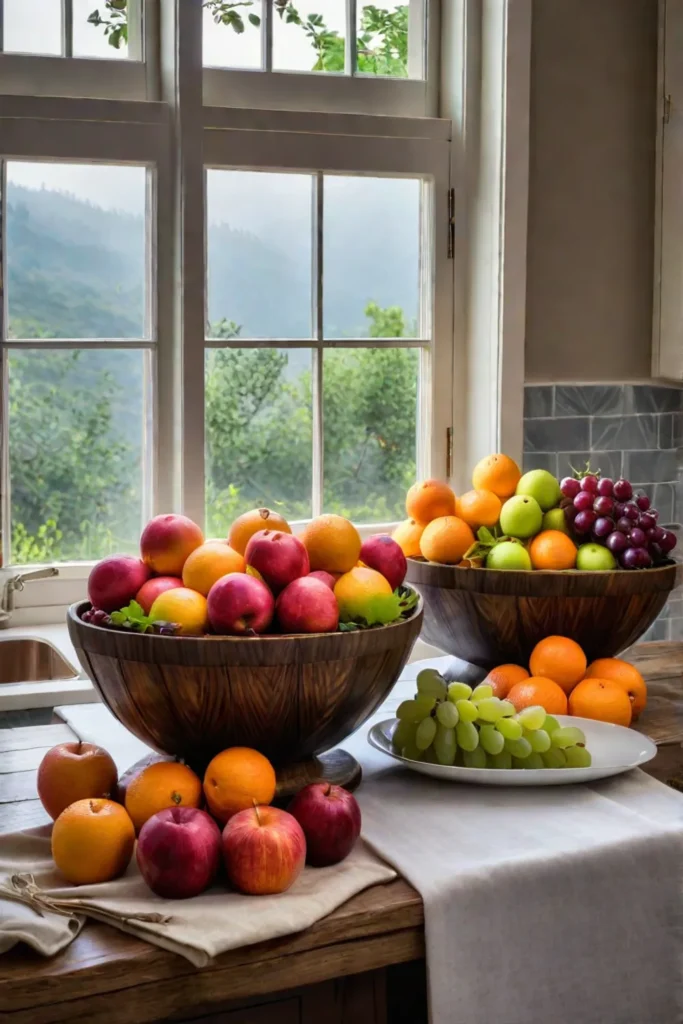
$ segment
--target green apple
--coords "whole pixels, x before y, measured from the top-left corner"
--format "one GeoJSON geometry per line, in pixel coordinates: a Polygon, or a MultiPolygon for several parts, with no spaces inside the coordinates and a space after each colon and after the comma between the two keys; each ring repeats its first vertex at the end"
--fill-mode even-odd
{"type": "Polygon", "coordinates": [[[549,509],[543,516],[542,525],[542,530],[553,530],[562,532],[570,536],[563,508],[558,508],[549,509]]]}
{"type": "Polygon", "coordinates": [[[547,511],[558,505],[561,499],[561,494],[559,482],[548,470],[538,469],[525,473],[518,482],[515,495],[526,495],[535,499],[543,511],[547,511]]]}
{"type": "Polygon", "coordinates": [[[541,508],[538,503],[533,497],[526,495],[517,495],[509,499],[503,504],[500,515],[500,526],[503,534],[522,539],[528,539],[541,531],[543,515],[541,508]]]}
{"type": "Polygon", "coordinates": [[[530,556],[524,546],[513,541],[500,541],[490,551],[486,560],[486,569],[511,570],[531,570],[532,568],[530,556]]]}
{"type": "Polygon", "coordinates": [[[599,571],[612,570],[617,567],[617,562],[613,554],[605,547],[596,543],[588,543],[581,545],[578,549],[576,563],[576,568],[583,571],[599,571]]]}

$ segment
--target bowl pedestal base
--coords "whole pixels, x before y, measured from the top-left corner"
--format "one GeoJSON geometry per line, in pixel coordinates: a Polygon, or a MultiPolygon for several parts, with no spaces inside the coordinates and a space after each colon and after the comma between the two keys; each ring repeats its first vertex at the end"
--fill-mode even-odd
{"type": "Polygon", "coordinates": [[[359,786],[362,776],[361,766],[351,754],[341,749],[336,749],[330,752],[277,769],[277,785],[275,803],[286,802],[307,785],[319,782],[326,782],[341,786],[352,792],[359,786]]]}

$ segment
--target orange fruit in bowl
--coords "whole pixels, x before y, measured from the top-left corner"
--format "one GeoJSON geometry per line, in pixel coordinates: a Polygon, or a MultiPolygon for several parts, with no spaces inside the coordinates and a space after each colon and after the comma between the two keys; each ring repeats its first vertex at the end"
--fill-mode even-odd
{"type": "Polygon", "coordinates": [[[537,643],[530,656],[529,667],[532,676],[543,676],[554,680],[567,694],[571,692],[572,688],[585,677],[587,662],[585,655],[578,643],[571,639],[563,636],[548,636],[537,643]]]}
{"type": "Polygon", "coordinates": [[[499,521],[502,504],[500,498],[490,490],[471,490],[456,499],[456,507],[455,514],[475,530],[483,526],[490,528],[496,525],[499,521]]]}
{"type": "Polygon", "coordinates": [[[522,475],[519,467],[509,456],[500,453],[487,456],[478,463],[473,471],[472,480],[473,487],[477,490],[487,490],[492,492],[502,500],[506,500],[515,494],[516,487],[522,475]]]}
{"type": "Polygon", "coordinates": [[[583,680],[573,689],[569,697],[569,711],[571,715],[607,722],[628,727],[632,719],[632,709],[629,697],[625,690],[614,680],[591,677],[583,680]]]}
{"type": "Polygon", "coordinates": [[[503,699],[506,698],[512,686],[529,678],[529,672],[521,666],[510,663],[498,666],[490,671],[483,683],[491,686],[493,690],[493,696],[503,699]]]}
{"type": "Polygon", "coordinates": [[[529,553],[533,568],[539,570],[566,570],[576,567],[577,547],[568,535],[558,530],[544,530],[533,538],[529,547],[529,553]]]}
{"type": "Polygon", "coordinates": [[[392,533],[392,537],[398,544],[406,558],[421,558],[420,541],[425,525],[413,519],[406,519],[397,526],[392,533]]]}
{"type": "Polygon", "coordinates": [[[244,555],[248,542],[255,533],[265,529],[270,529],[291,534],[291,528],[284,518],[278,513],[270,509],[264,507],[251,510],[240,515],[233,523],[230,528],[227,541],[230,547],[240,555],[244,555]]]}
{"type": "Polygon", "coordinates": [[[182,576],[184,587],[194,590],[206,597],[214,583],[223,576],[235,572],[244,572],[246,568],[244,557],[223,541],[208,541],[193,551],[188,557],[184,565],[182,576]]]}
{"type": "Polygon", "coordinates": [[[624,689],[631,702],[633,720],[636,720],[645,708],[647,701],[647,688],[644,678],[635,666],[620,658],[600,658],[591,663],[588,667],[586,673],[587,678],[595,677],[612,680],[624,689]]]}
{"type": "Polygon", "coordinates": [[[300,539],[308,551],[311,571],[322,570],[332,573],[338,572],[343,573],[347,572],[357,564],[362,544],[360,536],[356,528],[347,518],[334,514],[323,514],[311,520],[300,535],[300,539]]]}
{"type": "Polygon", "coordinates": [[[128,785],[125,796],[125,807],[138,833],[147,820],[161,810],[180,806],[196,808],[200,806],[202,794],[202,786],[199,778],[189,767],[178,762],[155,762],[144,768],[128,785]]]}
{"type": "Polygon", "coordinates": [[[207,602],[205,597],[197,591],[186,587],[166,591],[157,597],[150,610],[150,618],[155,621],[159,621],[177,623],[180,627],[180,634],[186,636],[202,635],[208,628],[207,602]]]}
{"type": "Polygon", "coordinates": [[[341,576],[337,581],[334,588],[334,594],[339,605],[340,621],[346,622],[369,617],[367,613],[368,605],[373,598],[378,596],[389,595],[393,593],[391,586],[384,576],[375,570],[364,566],[357,566],[341,576]]]}
{"type": "Polygon", "coordinates": [[[430,561],[454,565],[460,562],[465,553],[475,541],[474,535],[469,525],[459,518],[453,515],[449,515],[433,520],[425,528],[420,541],[420,547],[423,557],[430,561]]]}
{"type": "Polygon", "coordinates": [[[441,517],[455,515],[455,494],[448,484],[436,479],[429,479],[413,484],[408,491],[406,499],[406,512],[408,517],[424,524],[441,517]]]}
{"type": "Polygon", "coordinates": [[[567,714],[568,705],[566,695],[562,688],[551,679],[539,676],[531,676],[527,679],[516,683],[510,688],[506,699],[512,702],[518,712],[527,707],[540,705],[551,715],[562,715],[567,714]]]}
{"type": "Polygon", "coordinates": [[[223,824],[240,811],[257,805],[261,806],[270,804],[275,796],[276,778],[274,768],[266,757],[254,749],[243,747],[233,747],[225,750],[215,756],[207,767],[203,782],[203,790],[211,814],[223,824]]]}
{"type": "Polygon", "coordinates": [[[121,875],[129,864],[135,844],[135,830],[130,817],[121,805],[110,800],[101,798],[79,800],[68,806],[59,816],[53,826],[51,841],[52,855],[56,866],[65,879],[75,885],[95,884],[109,881],[121,875]]]}

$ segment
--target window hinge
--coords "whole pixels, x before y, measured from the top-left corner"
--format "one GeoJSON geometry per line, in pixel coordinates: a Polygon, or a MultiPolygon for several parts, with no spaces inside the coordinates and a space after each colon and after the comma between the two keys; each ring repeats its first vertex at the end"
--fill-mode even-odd
{"type": "Polygon", "coordinates": [[[453,427],[448,427],[446,433],[447,433],[446,454],[446,476],[447,480],[450,480],[453,470],[453,427]]]}
{"type": "Polygon", "coordinates": [[[671,111],[671,107],[672,103],[670,94],[666,94],[664,97],[663,118],[664,124],[668,124],[670,120],[671,111]]]}
{"type": "Polygon", "coordinates": [[[453,260],[455,245],[455,192],[454,188],[449,188],[448,193],[448,258],[453,260]]]}

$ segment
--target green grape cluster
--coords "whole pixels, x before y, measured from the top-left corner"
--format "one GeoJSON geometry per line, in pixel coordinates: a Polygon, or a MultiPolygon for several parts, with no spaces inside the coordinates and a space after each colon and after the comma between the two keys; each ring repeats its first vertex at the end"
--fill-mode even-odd
{"type": "Polygon", "coordinates": [[[392,738],[393,748],[405,758],[449,766],[502,769],[586,768],[591,766],[591,755],[585,746],[585,734],[577,727],[563,727],[540,706],[527,707],[518,713],[512,703],[494,696],[491,686],[483,683],[474,688],[463,682],[447,683],[436,669],[424,669],[417,675],[417,692],[412,700],[402,701],[397,710],[397,721],[392,738]]]}

